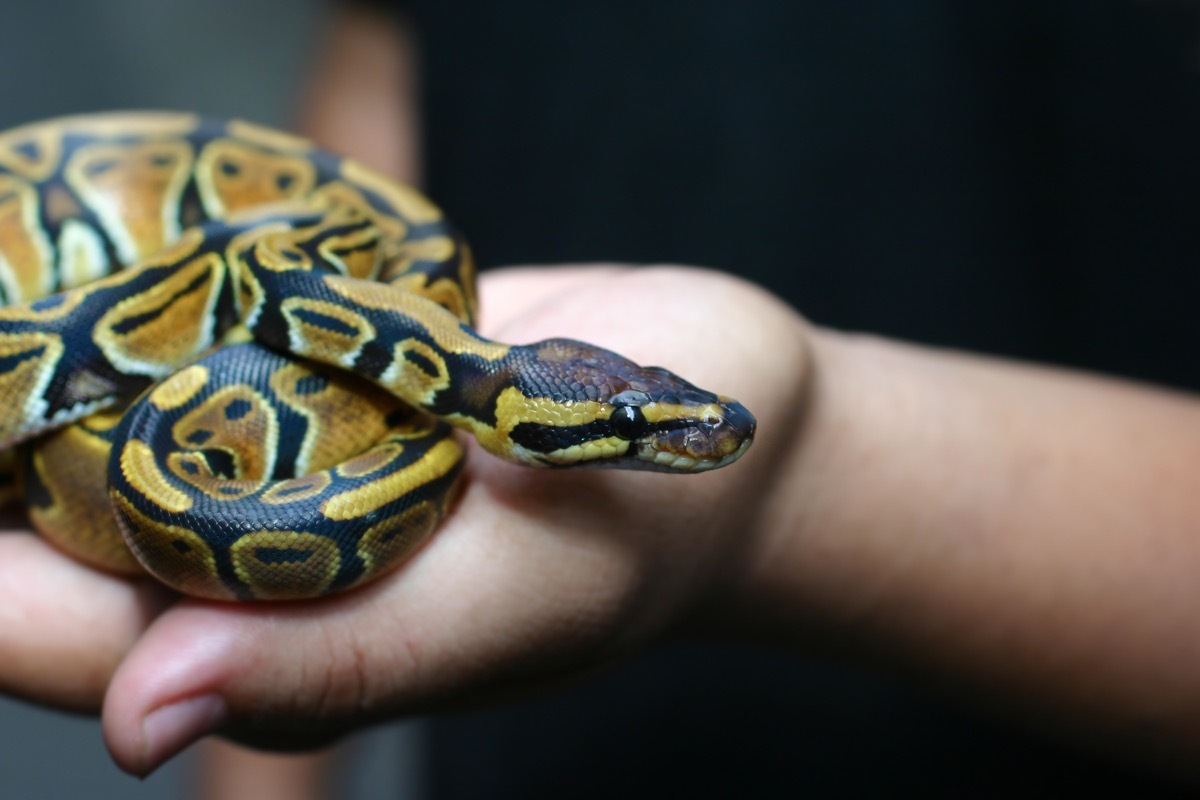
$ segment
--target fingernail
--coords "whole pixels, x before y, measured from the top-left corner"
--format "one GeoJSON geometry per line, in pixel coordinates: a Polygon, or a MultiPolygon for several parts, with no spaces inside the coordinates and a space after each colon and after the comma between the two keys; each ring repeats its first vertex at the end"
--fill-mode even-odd
{"type": "Polygon", "coordinates": [[[145,776],[186,747],[220,726],[226,718],[227,708],[224,699],[214,693],[186,699],[158,708],[145,716],[142,723],[142,751],[140,775],[145,776]]]}

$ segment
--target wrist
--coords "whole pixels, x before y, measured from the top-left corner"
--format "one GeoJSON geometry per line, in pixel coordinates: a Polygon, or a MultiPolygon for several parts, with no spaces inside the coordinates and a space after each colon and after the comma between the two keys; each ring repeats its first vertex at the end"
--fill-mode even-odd
{"type": "MultiPolygon", "coordinates": [[[[806,326],[803,334],[807,355],[802,391],[794,399],[788,426],[771,446],[777,455],[763,494],[751,543],[733,578],[735,603],[729,605],[728,626],[737,637],[778,645],[843,652],[858,647],[851,632],[868,633],[910,559],[922,559],[920,540],[897,544],[894,525],[887,523],[896,499],[916,487],[904,488],[912,478],[913,465],[895,455],[929,406],[920,381],[914,381],[903,353],[886,340],[806,326]]],[[[941,420],[936,420],[928,433],[936,439],[941,420]]]]}

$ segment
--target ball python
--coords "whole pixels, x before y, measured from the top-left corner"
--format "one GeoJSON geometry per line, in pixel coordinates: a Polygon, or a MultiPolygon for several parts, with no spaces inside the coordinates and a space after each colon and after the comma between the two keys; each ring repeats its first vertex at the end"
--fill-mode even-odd
{"type": "Polygon", "coordinates": [[[493,455],[538,469],[588,465],[696,473],[730,464],[750,447],[756,421],[744,407],[657,367],[644,367],[600,347],[563,338],[516,346],[488,340],[475,331],[474,263],[466,243],[433,204],[413,189],[288,134],[246,122],[210,120],[184,113],[115,113],[68,117],[0,132],[0,444],[34,526],[50,541],[87,563],[126,574],[144,570],[185,595],[226,600],[280,600],[319,597],[360,585],[394,568],[422,544],[449,511],[465,456],[450,428],[465,430],[493,455]]]}

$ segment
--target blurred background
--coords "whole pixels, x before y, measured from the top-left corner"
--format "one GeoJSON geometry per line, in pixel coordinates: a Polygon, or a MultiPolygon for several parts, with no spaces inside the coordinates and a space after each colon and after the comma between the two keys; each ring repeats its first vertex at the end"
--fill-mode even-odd
{"type": "MultiPolygon", "coordinates": [[[[968,4],[946,0],[671,4],[414,1],[403,5],[420,31],[427,73],[424,102],[426,188],[468,234],[483,264],[603,259],[701,263],[733,271],[770,287],[820,323],[945,345],[1089,368],[1193,389],[1200,388],[1200,269],[1200,28],[1194,4],[1162,0],[1024,0],[968,4]]],[[[671,796],[1074,796],[1091,790],[1162,798],[1182,792],[1123,766],[1089,758],[944,701],[939,692],[787,656],[697,646],[661,649],[578,689],[503,709],[390,728],[359,738],[343,796],[437,798],[671,796]]],[[[8,0],[0,30],[0,128],[58,114],[117,108],[177,108],[291,126],[333,5],[317,0],[8,0]]],[[[0,795],[7,797],[180,797],[196,765],[186,756],[142,784],[109,765],[96,724],[6,702],[0,706],[0,795]]]]}
{"type": "MultiPolygon", "coordinates": [[[[192,110],[215,116],[244,118],[282,127],[294,127],[297,99],[312,62],[312,52],[329,8],[318,0],[55,0],[48,2],[14,0],[3,5],[0,38],[0,129],[39,119],[86,111],[150,108],[192,110]]],[[[0,698],[0,798],[79,798],[144,800],[193,797],[197,765],[194,753],[182,756],[144,782],[120,773],[109,760],[97,721],[69,716],[0,698]]],[[[421,742],[415,727],[399,725],[357,737],[335,770],[340,779],[336,796],[349,798],[422,797],[419,786],[421,742]]]]}

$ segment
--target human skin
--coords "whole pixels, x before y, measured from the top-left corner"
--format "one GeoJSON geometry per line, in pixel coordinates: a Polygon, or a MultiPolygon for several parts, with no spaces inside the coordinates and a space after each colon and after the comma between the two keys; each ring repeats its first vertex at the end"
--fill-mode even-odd
{"type": "Polygon", "coordinates": [[[374,585],[326,600],[295,604],[232,604],[170,599],[151,584],[119,580],[75,565],[22,530],[0,537],[1,685],[7,692],[51,705],[102,713],[108,746],[120,767],[142,775],[210,729],[260,747],[308,746],[379,720],[509,698],[579,678],[664,639],[715,638],[844,658],[909,675],[1089,745],[1186,769],[1200,750],[1200,653],[1193,619],[1200,600],[1200,507],[1190,480],[1200,466],[1200,403],[1189,396],[1071,373],[947,353],[814,328],[768,293],[723,274],[687,268],[564,267],[505,271],[483,278],[484,334],[519,342],[557,334],[590,339],[739,397],[759,418],[759,438],[741,462],[698,477],[610,471],[544,472],[514,467],[471,448],[465,491],[450,519],[412,560],[374,585]]]}
{"type": "MultiPolygon", "coordinates": [[[[9,692],[43,703],[92,712],[104,704],[105,731],[117,763],[142,774],[183,743],[181,731],[199,733],[194,718],[182,726],[179,708],[230,720],[244,713],[265,721],[262,694],[234,698],[235,686],[287,680],[278,670],[296,666],[310,678],[327,669],[329,695],[318,701],[322,709],[239,731],[247,739],[277,743],[276,731],[312,727],[315,740],[365,722],[476,695],[490,695],[541,681],[550,674],[591,668],[655,638],[679,616],[706,572],[719,569],[724,547],[706,545],[705,538],[734,538],[740,503],[720,504],[719,497],[751,492],[751,471],[775,446],[759,442],[736,468],[697,477],[588,471],[575,474],[529,470],[504,464],[475,449],[469,456],[468,481],[451,519],[412,561],[375,586],[317,603],[264,606],[171,601],[156,587],[84,571],[23,531],[0,537],[0,591],[13,598],[0,640],[11,657],[0,666],[0,684],[9,692]],[[686,527],[694,541],[680,553],[659,552],[673,528],[686,527]],[[220,705],[196,698],[214,693],[223,696],[220,705]],[[328,647],[329,662],[310,650],[328,647]],[[634,534],[648,525],[652,535],[634,534]]],[[[726,304],[728,288],[736,286],[775,310],[781,324],[794,315],[760,290],[712,273],[667,270],[657,273],[605,268],[586,270],[538,270],[484,278],[481,299],[493,309],[482,329],[497,338],[531,340],[554,334],[592,338],[643,360],[676,367],[701,385],[720,386],[730,363],[749,371],[766,362],[748,328],[754,307],[736,305],[722,320],[704,308],[726,304]],[[635,285],[647,292],[648,309],[660,323],[640,331],[627,324],[628,301],[615,302],[635,285]],[[714,319],[683,347],[668,344],[696,311],[714,319]],[[665,308],[655,299],[682,280],[692,286],[665,308]]],[[[750,404],[773,391],[764,384],[739,393],[750,404]]],[[[765,422],[766,402],[757,402],[760,422],[765,422]]]]}

